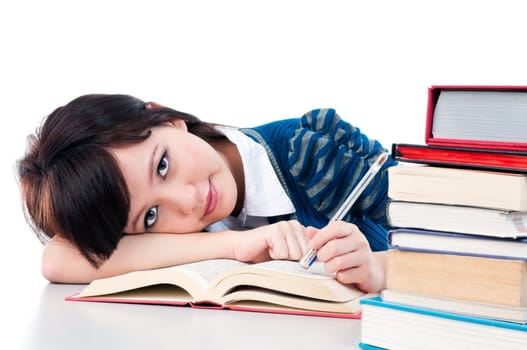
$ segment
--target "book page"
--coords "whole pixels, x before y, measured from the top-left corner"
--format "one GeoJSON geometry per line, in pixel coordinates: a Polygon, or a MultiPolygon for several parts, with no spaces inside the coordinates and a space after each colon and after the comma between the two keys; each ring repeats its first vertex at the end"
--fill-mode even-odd
{"type": "MultiPolygon", "coordinates": [[[[232,308],[234,305],[239,306],[249,306],[265,310],[274,308],[279,310],[285,308],[335,313],[343,313],[354,314],[360,312],[360,298],[358,298],[343,302],[338,302],[326,301],[304,297],[297,296],[260,289],[248,289],[233,292],[224,299],[224,304],[232,308]]],[[[373,296],[376,294],[371,294],[368,296],[373,296]]]]}
{"type": "Polygon", "coordinates": [[[309,269],[305,269],[297,262],[288,261],[284,260],[273,260],[254,265],[261,269],[266,269],[278,272],[281,274],[288,273],[294,275],[305,276],[311,278],[317,278],[322,279],[335,278],[335,274],[329,274],[325,269],[322,263],[316,261],[309,269]]]}
{"type": "Polygon", "coordinates": [[[444,90],[440,93],[435,107],[432,132],[435,138],[444,138],[502,142],[527,142],[527,117],[527,92],[513,91],[474,91],[444,90]]]}
{"type": "Polygon", "coordinates": [[[330,300],[336,302],[345,302],[363,296],[365,293],[350,285],[344,285],[336,280],[334,274],[327,273],[321,263],[316,263],[309,269],[303,269],[297,261],[275,260],[251,265],[222,274],[210,284],[211,294],[215,300],[226,300],[224,297],[234,291],[239,291],[243,289],[252,289],[257,288],[274,291],[280,293],[307,297],[322,300],[330,300]]]}
{"type": "Polygon", "coordinates": [[[239,267],[243,267],[249,264],[235,260],[227,259],[211,259],[213,260],[208,260],[185,264],[172,267],[171,269],[189,271],[196,275],[200,277],[208,284],[215,278],[222,273],[239,267]]]}
{"type": "Polygon", "coordinates": [[[148,270],[136,271],[117,276],[95,280],[86,287],[79,295],[84,297],[114,293],[161,284],[172,284],[186,290],[196,301],[206,297],[204,293],[210,282],[218,275],[230,269],[247,265],[246,263],[236,261],[227,259],[215,259],[163,268],[148,270]]]}

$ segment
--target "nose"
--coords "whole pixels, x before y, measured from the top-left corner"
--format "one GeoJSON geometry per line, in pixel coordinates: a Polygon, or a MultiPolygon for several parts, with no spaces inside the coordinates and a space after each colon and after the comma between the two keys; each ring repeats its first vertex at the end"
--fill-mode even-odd
{"type": "Polygon", "coordinates": [[[173,189],[173,193],[168,195],[176,200],[172,202],[175,208],[172,209],[179,211],[182,215],[188,215],[192,214],[199,205],[199,201],[198,192],[196,188],[193,184],[183,184],[173,189]]]}

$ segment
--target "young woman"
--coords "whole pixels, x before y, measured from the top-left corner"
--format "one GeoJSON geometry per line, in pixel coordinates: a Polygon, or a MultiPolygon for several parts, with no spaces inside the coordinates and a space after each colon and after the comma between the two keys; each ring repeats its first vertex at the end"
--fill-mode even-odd
{"type": "Polygon", "coordinates": [[[281,120],[253,128],[236,128],[206,123],[191,115],[125,95],[84,95],[57,109],[47,117],[32,139],[25,155],[17,164],[19,182],[28,220],[45,245],[41,268],[45,277],[52,282],[81,283],[134,270],[154,268],[213,258],[230,258],[251,262],[273,259],[297,260],[310,248],[318,249],[318,260],[343,283],[354,283],[364,291],[380,291],[385,285],[385,250],[387,246],[385,204],[387,197],[387,178],[385,168],[393,164],[390,160],[342,221],[328,223],[329,217],[336,211],[379,153],[384,151],[379,143],[368,138],[329,109],[311,111],[300,118],[281,120]]]}

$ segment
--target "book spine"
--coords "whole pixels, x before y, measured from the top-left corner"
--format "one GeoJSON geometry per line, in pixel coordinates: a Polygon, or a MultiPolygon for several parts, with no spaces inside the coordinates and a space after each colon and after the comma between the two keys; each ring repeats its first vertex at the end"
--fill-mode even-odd
{"type": "MultiPolygon", "coordinates": [[[[523,332],[527,332],[527,325],[518,323],[504,321],[472,316],[427,309],[426,308],[414,307],[406,305],[387,302],[383,301],[380,297],[375,297],[373,298],[368,298],[361,300],[361,305],[370,305],[376,307],[391,309],[412,313],[419,314],[448,319],[496,327],[517,330],[523,332]]],[[[366,311],[363,311],[363,316],[365,315],[366,311]]]]}
{"type": "Polygon", "coordinates": [[[479,257],[409,251],[391,250],[388,255],[386,288],[398,291],[425,295],[425,296],[449,298],[510,306],[527,306],[527,286],[525,282],[526,274],[526,262],[522,260],[498,259],[479,257]]]}

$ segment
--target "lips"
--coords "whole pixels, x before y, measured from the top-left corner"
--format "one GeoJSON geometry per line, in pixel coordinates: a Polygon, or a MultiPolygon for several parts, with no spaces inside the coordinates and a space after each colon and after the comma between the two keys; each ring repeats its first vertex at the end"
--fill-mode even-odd
{"type": "Polygon", "coordinates": [[[205,216],[213,212],[216,207],[218,198],[217,192],[215,187],[211,180],[209,178],[209,191],[207,197],[206,206],[204,216],[205,216]]]}

